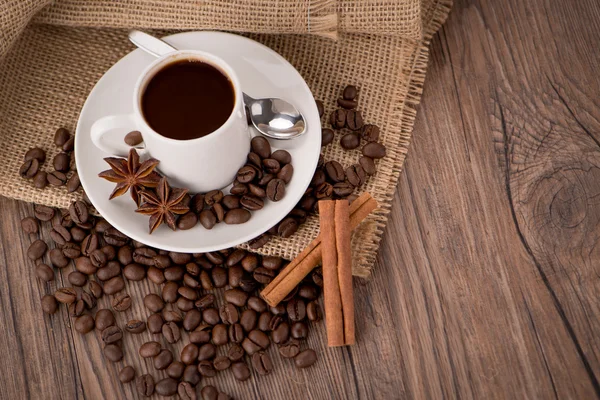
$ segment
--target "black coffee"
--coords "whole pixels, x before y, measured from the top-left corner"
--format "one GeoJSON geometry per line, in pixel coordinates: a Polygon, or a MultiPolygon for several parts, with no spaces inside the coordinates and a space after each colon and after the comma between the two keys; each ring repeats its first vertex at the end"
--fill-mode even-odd
{"type": "Polygon", "coordinates": [[[144,117],[152,129],[163,136],[178,140],[189,140],[205,136],[213,132],[223,125],[230,116],[234,106],[235,96],[232,83],[220,70],[204,62],[183,60],[175,62],[164,67],[150,80],[142,96],[142,110],[144,117]]]}

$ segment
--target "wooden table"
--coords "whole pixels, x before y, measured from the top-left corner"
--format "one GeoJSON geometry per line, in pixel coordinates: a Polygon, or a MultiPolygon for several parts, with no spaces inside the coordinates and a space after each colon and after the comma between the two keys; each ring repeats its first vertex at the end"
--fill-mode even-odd
{"type": "MultiPolygon", "coordinates": [[[[302,372],[275,356],[276,373],[238,384],[228,372],[208,381],[239,399],[470,398],[592,398],[600,396],[600,201],[600,3],[594,0],[562,2],[550,0],[458,0],[446,25],[434,39],[426,86],[414,131],[413,141],[373,278],[368,282],[356,282],[358,344],[351,349],[325,349],[323,324],[311,330],[309,344],[320,351],[318,365],[302,372]]],[[[40,292],[50,291],[33,277],[32,267],[21,249],[31,242],[19,229],[19,219],[31,214],[32,206],[1,198],[0,203],[0,301],[2,321],[0,328],[0,398],[64,399],[135,398],[131,385],[119,385],[115,366],[105,363],[96,332],[83,337],[73,330],[65,311],[48,318],[38,308],[40,292]]],[[[138,360],[135,351],[145,337],[126,340],[127,360],[138,360]]],[[[150,289],[147,283],[129,288],[136,295],[150,289]]],[[[144,312],[139,300],[131,313],[144,312]]]]}

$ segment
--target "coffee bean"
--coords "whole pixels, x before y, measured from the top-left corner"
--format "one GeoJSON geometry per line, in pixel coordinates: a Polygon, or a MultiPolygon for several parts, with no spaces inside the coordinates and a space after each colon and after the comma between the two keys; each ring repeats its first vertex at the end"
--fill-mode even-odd
{"type": "Polygon", "coordinates": [[[41,205],[35,205],[34,208],[34,214],[36,218],[40,221],[47,221],[51,220],[54,216],[55,212],[53,208],[41,205]]]}
{"type": "MultiPolygon", "coordinates": [[[[288,339],[290,334],[290,327],[288,323],[286,322],[280,322],[276,328],[272,330],[272,334],[271,335],[273,342],[277,344],[281,344],[285,343],[288,339]]],[[[279,318],[281,317],[275,316],[272,318],[279,318]]]]}
{"type": "Polygon", "coordinates": [[[109,361],[113,362],[117,362],[123,359],[123,352],[120,346],[116,344],[109,344],[104,347],[104,355],[109,361]]]}
{"type": "Polygon", "coordinates": [[[251,217],[250,212],[245,209],[240,208],[236,209],[230,210],[225,214],[224,221],[227,224],[241,224],[247,222],[251,217]]]}
{"type": "Polygon", "coordinates": [[[88,210],[86,204],[81,201],[73,202],[69,208],[69,213],[73,222],[77,224],[83,224],[88,221],[89,215],[88,210]]]}
{"type": "Polygon", "coordinates": [[[377,125],[369,124],[365,124],[362,129],[360,134],[363,139],[368,142],[377,142],[379,138],[380,133],[380,129],[377,125]]]}
{"type": "Polygon", "coordinates": [[[254,250],[258,249],[262,247],[267,243],[270,241],[271,237],[270,235],[264,234],[257,237],[258,238],[251,239],[248,243],[249,247],[254,250]]]}
{"type": "Polygon", "coordinates": [[[76,301],[77,299],[77,292],[75,289],[71,288],[60,288],[55,292],[54,296],[58,302],[62,303],[63,304],[70,304],[76,301]]]}
{"type": "Polygon", "coordinates": [[[161,333],[164,322],[162,315],[158,313],[157,313],[150,315],[147,320],[147,327],[149,332],[155,334],[161,333]]]}
{"type": "Polygon", "coordinates": [[[350,109],[354,109],[356,108],[358,104],[357,101],[353,100],[350,100],[342,98],[338,98],[337,101],[338,106],[342,107],[342,108],[350,110],[350,109]]]}
{"type": "Polygon", "coordinates": [[[110,228],[103,232],[103,236],[105,241],[108,245],[117,246],[122,246],[126,245],[128,241],[128,237],[123,234],[114,228],[110,228]]]}
{"type": "Polygon", "coordinates": [[[199,218],[199,220],[203,227],[209,230],[212,229],[217,222],[217,219],[214,213],[210,210],[204,210],[200,213],[199,218]]]}
{"type": "Polygon", "coordinates": [[[194,309],[194,302],[190,300],[181,297],[177,300],[176,305],[176,307],[180,310],[185,312],[189,312],[190,310],[194,309]]]}
{"type": "Polygon", "coordinates": [[[263,159],[269,158],[271,154],[271,148],[269,143],[267,139],[261,136],[257,136],[251,139],[251,147],[253,152],[257,154],[263,159]]]}
{"type": "MultiPolygon", "coordinates": [[[[98,270],[94,265],[91,260],[91,258],[85,257],[79,257],[75,259],[75,266],[76,270],[82,273],[87,275],[91,275],[97,272],[98,270]]],[[[102,268],[102,273],[99,273],[100,277],[107,277],[111,278],[107,274],[111,269],[102,268]]],[[[117,273],[120,272],[120,266],[117,273]]]]}
{"type": "Polygon", "coordinates": [[[362,149],[362,154],[367,157],[369,157],[373,159],[377,159],[385,157],[386,153],[386,148],[384,145],[374,142],[373,142],[366,144],[362,149]]]}
{"type": "Polygon", "coordinates": [[[190,202],[189,206],[190,210],[198,214],[203,210],[205,204],[204,201],[204,195],[199,193],[193,196],[190,202]]]}
{"type": "Polygon", "coordinates": [[[258,264],[258,258],[255,254],[249,253],[241,260],[241,265],[244,270],[251,273],[252,272],[257,268],[258,264]]]}
{"type": "Polygon", "coordinates": [[[74,149],[74,137],[71,136],[64,144],[62,147],[62,150],[66,152],[72,152],[74,149]]]}
{"type": "Polygon", "coordinates": [[[286,184],[290,182],[293,175],[293,168],[292,164],[286,164],[279,172],[277,175],[277,178],[283,180],[286,184]]]}
{"type": "Polygon", "coordinates": [[[303,322],[294,322],[291,327],[291,334],[293,338],[298,339],[306,339],[308,335],[308,329],[307,325],[303,322]]]}
{"type": "Polygon", "coordinates": [[[81,287],[85,285],[87,281],[87,276],[78,271],[74,271],[70,273],[69,273],[67,277],[68,281],[74,286],[81,287]]]}
{"type": "Polygon", "coordinates": [[[306,307],[304,301],[300,299],[295,298],[288,302],[286,307],[287,313],[291,321],[299,321],[305,318],[306,314],[306,307]]]}
{"type": "Polygon", "coordinates": [[[346,150],[350,150],[358,148],[360,144],[360,137],[355,133],[348,133],[341,138],[340,143],[341,147],[346,150]]]}
{"type": "Polygon", "coordinates": [[[225,287],[227,283],[228,275],[227,270],[221,267],[216,267],[211,270],[211,277],[215,288],[220,288],[225,287]]]}
{"type": "Polygon", "coordinates": [[[225,261],[225,257],[218,252],[209,252],[205,254],[205,257],[214,265],[220,265],[224,263],[225,261]]]}
{"type": "Polygon", "coordinates": [[[113,298],[112,302],[112,306],[115,311],[121,312],[125,311],[131,307],[132,302],[132,298],[128,294],[122,293],[117,295],[113,298]]]}
{"type": "Polygon", "coordinates": [[[317,108],[319,116],[320,117],[322,117],[324,113],[324,106],[322,101],[320,100],[315,100],[315,101],[317,108]]]}
{"type": "Polygon", "coordinates": [[[262,168],[262,163],[261,159],[259,155],[253,152],[250,152],[247,157],[247,160],[249,164],[255,166],[253,167],[262,168]]]}
{"type": "Polygon", "coordinates": [[[225,330],[225,335],[223,335],[219,331],[220,337],[219,335],[219,340],[220,344],[217,342],[216,335],[213,329],[213,341],[216,345],[225,344],[227,343],[227,337],[233,343],[241,343],[244,338],[244,330],[241,324],[237,323],[229,326],[229,328],[225,330]]]}
{"type": "Polygon", "coordinates": [[[125,329],[130,333],[136,334],[144,332],[146,329],[146,323],[140,320],[134,319],[128,321],[125,326],[125,329]]]}
{"type": "Polygon", "coordinates": [[[84,302],[80,299],[81,300],[76,300],[75,302],[68,304],[67,308],[68,310],[69,316],[74,317],[78,317],[82,315],[86,307],[84,302]]]}
{"type": "Polygon", "coordinates": [[[45,282],[49,282],[53,280],[54,278],[54,272],[51,267],[45,264],[38,264],[35,269],[36,276],[45,282]]]}
{"type": "Polygon", "coordinates": [[[250,182],[254,180],[257,174],[257,168],[250,165],[246,165],[244,166],[238,170],[236,177],[237,179],[240,183],[245,184],[250,182]]]}
{"type": "Polygon", "coordinates": [[[253,273],[253,278],[258,282],[262,284],[267,284],[271,282],[274,278],[275,276],[275,272],[271,270],[269,270],[263,267],[258,267],[253,273]]]}
{"type": "Polygon", "coordinates": [[[48,247],[44,241],[38,239],[38,240],[34,241],[29,247],[27,251],[27,255],[29,259],[34,261],[43,257],[46,252],[48,247]]]}
{"type": "Polygon", "coordinates": [[[262,312],[266,311],[267,307],[266,303],[261,298],[254,296],[250,296],[247,302],[248,307],[258,313],[262,313],[262,312]]]}
{"type": "Polygon", "coordinates": [[[125,366],[125,367],[121,369],[118,376],[121,383],[127,383],[132,381],[135,377],[135,370],[133,367],[129,366],[125,366]]]}
{"type": "Polygon", "coordinates": [[[190,343],[183,348],[180,355],[181,362],[182,362],[187,365],[191,364],[195,362],[198,356],[199,352],[198,346],[192,343],[190,343]]]}
{"type": "Polygon", "coordinates": [[[56,171],[65,172],[69,171],[70,167],[70,159],[69,155],[63,152],[61,152],[56,155],[53,160],[53,164],[54,168],[56,171]]]}
{"type": "Polygon", "coordinates": [[[360,130],[363,128],[364,124],[362,113],[359,111],[352,110],[348,110],[346,114],[346,125],[350,130],[355,131],[360,130]]]}
{"type": "Polygon", "coordinates": [[[208,360],[203,360],[198,363],[198,373],[199,371],[202,376],[208,377],[212,377],[216,376],[216,372],[217,372],[214,368],[212,361],[208,360]]]}
{"type": "Polygon", "coordinates": [[[319,287],[323,287],[323,283],[322,268],[319,267],[314,269],[311,275],[312,281],[319,287]]]}
{"type": "Polygon", "coordinates": [[[305,299],[309,300],[313,300],[317,298],[319,293],[317,288],[315,286],[308,284],[303,284],[299,287],[298,294],[299,296],[305,299]]]}
{"type": "Polygon", "coordinates": [[[162,333],[168,343],[172,344],[177,342],[181,339],[181,334],[179,328],[176,323],[172,322],[168,322],[162,325],[162,333]]]}
{"type": "Polygon", "coordinates": [[[272,307],[274,306],[269,307],[270,312],[275,315],[282,316],[284,316],[286,313],[287,312],[286,307],[284,304],[281,303],[276,306],[272,307]]]}
{"type": "Polygon", "coordinates": [[[194,212],[190,211],[179,218],[177,222],[177,228],[181,230],[187,230],[192,228],[196,225],[198,221],[198,217],[197,216],[194,212]]]}
{"type": "Polygon", "coordinates": [[[80,246],[75,243],[70,242],[66,242],[62,247],[62,251],[63,255],[69,259],[74,259],[78,258],[81,254],[81,251],[80,246]]]}
{"type": "Polygon", "coordinates": [[[160,285],[165,282],[165,279],[164,274],[162,271],[155,267],[149,267],[147,271],[147,276],[149,280],[158,285],[160,285]]]}
{"type": "Polygon", "coordinates": [[[250,371],[247,365],[243,362],[234,362],[231,367],[235,378],[239,381],[244,381],[250,378],[250,371]]]}
{"type": "Polygon", "coordinates": [[[273,315],[269,321],[268,326],[268,330],[273,331],[277,330],[282,323],[284,322],[283,315],[273,315]]]}
{"type": "Polygon", "coordinates": [[[113,326],[108,327],[102,331],[102,339],[105,344],[115,343],[122,339],[123,335],[123,334],[122,330],[118,327],[113,325],[113,326]]]}
{"type": "Polygon", "coordinates": [[[248,188],[246,185],[236,181],[230,190],[230,193],[233,195],[242,195],[248,193],[248,188]]]}
{"type": "Polygon", "coordinates": [[[263,375],[267,375],[271,373],[273,369],[272,361],[269,355],[263,351],[260,351],[253,354],[251,358],[252,363],[254,370],[258,372],[258,374],[263,375]]]}
{"type": "Polygon", "coordinates": [[[239,202],[240,205],[248,210],[259,210],[263,208],[264,204],[263,200],[260,198],[256,197],[252,195],[246,195],[242,196],[239,202]]]}
{"type": "Polygon", "coordinates": [[[57,301],[55,297],[51,295],[46,295],[42,297],[41,302],[41,307],[43,311],[44,312],[48,314],[54,314],[58,309],[58,305],[57,301]]]}
{"type": "Polygon", "coordinates": [[[310,184],[311,187],[317,187],[326,182],[326,175],[323,169],[317,169],[314,174],[310,184]]]}
{"type": "Polygon", "coordinates": [[[166,349],[162,349],[157,355],[153,357],[153,365],[155,369],[160,370],[167,368],[173,361],[173,356],[171,351],[166,349]]]}
{"type": "Polygon", "coordinates": [[[114,315],[111,310],[107,309],[99,309],[95,315],[96,327],[97,330],[102,331],[108,327],[115,325],[115,320],[114,315]]]}
{"type": "Polygon", "coordinates": [[[150,341],[141,345],[139,349],[139,355],[144,358],[148,358],[157,356],[160,353],[161,349],[161,344],[155,341],[150,341]]]}
{"type": "Polygon", "coordinates": [[[198,384],[201,379],[201,376],[197,366],[195,365],[190,365],[185,367],[182,378],[182,381],[186,382],[194,386],[198,384]]]}
{"type": "Polygon", "coordinates": [[[185,269],[180,266],[175,266],[164,269],[164,273],[165,279],[168,281],[180,281],[185,273],[185,269]]]}
{"type": "Polygon", "coordinates": [[[247,354],[251,355],[258,351],[262,349],[266,349],[270,346],[270,341],[267,335],[263,332],[259,330],[254,330],[249,332],[247,337],[243,340],[242,345],[247,354]]]}
{"type": "Polygon", "coordinates": [[[162,379],[156,383],[155,388],[156,393],[162,396],[171,396],[177,393],[178,383],[175,379],[169,377],[162,379]]]}
{"type": "Polygon", "coordinates": [[[227,303],[222,306],[219,313],[221,320],[226,324],[230,325],[239,322],[239,313],[237,309],[233,304],[227,303]]]}
{"type": "Polygon", "coordinates": [[[221,371],[225,370],[229,368],[231,364],[231,360],[228,357],[224,356],[219,356],[218,358],[217,356],[213,362],[214,367],[217,371],[221,371]]]}
{"type": "Polygon", "coordinates": [[[150,374],[145,374],[140,376],[136,380],[136,387],[137,391],[141,396],[150,397],[154,392],[155,387],[154,384],[154,379],[150,374]]]}
{"type": "Polygon", "coordinates": [[[154,258],[158,255],[157,252],[149,248],[143,247],[133,250],[133,260],[138,263],[147,266],[156,266],[154,258]]]}
{"type": "Polygon", "coordinates": [[[273,179],[268,183],[266,191],[267,192],[267,196],[270,200],[275,202],[280,200],[284,197],[285,193],[285,182],[280,179],[273,179]]]}
{"type": "MultiPolygon", "coordinates": [[[[76,267],[78,262],[82,264],[80,268],[84,268],[89,271],[95,271],[87,274],[91,274],[96,272],[97,268],[102,268],[106,266],[108,261],[106,254],[100,249],[97,249],[90,253],[90,258],[82,257],[76,259],[76,267]],[[84,260],[90,260],[88,261],[82,261],[84,260]]],[[[81,269],[77,268],[82,272],[81,269]]]]}
{"type": "Polygon", "coordinates": [[[141,132],[137,131],[131,131],[124,137],[124,141],[127,145],[132,146],[136,146],[140,144],[143,140],[141,132]]]}
{"type": "Polygon", "coordinates": [[[166,372],[169,377],[176,379],[180,379],[183,375],[186,365],[179,361],[174,361],[166,368],[166,372]]]}
{"type": "Polygon", "coordinates": [[[298,222],[295,218],[287,217],[279,223],[278,228],[278,233],[280,237],[284,238],[288,238],[292,236],[297,230],[299,226],[298,222]]]}
{"type": "Polygon", "coordinates": [[[91,233],[82,241],[81,246],[81,252],[86,256],[90,256],[92,252],[96,250],[98,248],[99,244],[99,239],[97,234],[93,233],[91,233]]]}
{"type": "Polygon", "coordinates": [[[225,207],[229,210],[237,208],[241,207],[240,206],[240,198],[237,196],[231,195],[227,195],[223,197],[222,203],[224,207],[225,207]]]}
{"type": "Polygon", "coordinates": [[[238,289],[229,289],[231,290],[226,290],[224,294],[224,299],[228,302],[233,304],[236,306],[241,307],[245,306],[246,302],[248,298],[248,294],[238,289]]]}
{"type": "Polygon", "coordinates": [[[338,109],[331,113],[329,121],[333,129],[343,129],[346,123],[346,113],[347,113],[345,109],[338,109]]]}
{"type": "Polygon", "coordinates": [[[344,181],[345,177],[343,166],[339,162],[335,161],[330,161],[325,164],[325,171],[327,176],[331,181],[336,182],[340,182],[344,181]]]}
{"type": "MultiPolygon", "coordinates": [[[[75,226],[70,229],[70,233],[73,241],[79,243],[83,241],[83,240],[87,235],[86,231],[81,228],[77,226],[75,226]]],[[[67,213],[67,215],[70,221],[70,217],[67,213]]]]}
{"type": "MultiPolygon", "coordinates": [[[[104,292],[107,294],[112,295],[122,290],[124,290],[123,289],[125,285],[124,281],[121,276],[117,276],[110,279],[104,283],[104,292]]],[[[108,268],[109,267],[105,267],[104,269],[108,268]]]]}
{"type": "Polygon", "coordinates": [[[213,304],[215,300],[215,298],[214,294],[207,294],[205,295],[195,302],[195,306],[199,309],[203,309],[213,304]]]}
{"type": "Polygon", "coordinates": [[[208,272],[203,270],[200,274],[199,279],[201,285],[204,290],[212,290],[214,287],[212,281],[208,272]]]}
{"type": "Polygon", "coordinates": [[[366,178],[366,174],[363,168],[360,164],[354,164],[346,169],[346,174],[348,182],[353,185],[357,187],[363,184],[366,178]]]}
{"type": "Polygon", "coordinates": [[[327,128],[323,128],[322,131],[321,146],[326,146],[333,142],[334,136],[334,131],[331,129],[327,128]]]}
{"type": "Polygon", "coordinates": [[[372,158],[363,156],[359,160],[359,164],[363,169],[366,174],[370,176],[370,175],[374,175],[377,171],[375,164],[372,158]]]}
{"type": "Polygon", "coordinates": [[[67,129],[61,127],[56,130],[54,137],[54,143],[56,146],[61,148],[70,138],[71,136],[68,131],[67,129]]]}
{"type": "Polygon", "coordinates": [[[187,331],[191,331],[197,328],[200,324],[202,320],[202,316],[201,312],[195,309],[190,309],[186,314],[183,320],[183,328],[187,331]]]}
{"type": "Polygon", "coordinates": [[[292,339],[287,342],[281,345],[280,344],[278,349],[281,356],[285,358],[293,358],[299,354],[300,350],[300,343],[297,339],[292,339]]]}
{"type": "Polygon", "coordinates": [[[46,154],[44,150],[36,147],[37,148],[32,148],[25,153],[24,158],[24,162],[26,162],[34,159],[38,161],[40,165],[44,163],[46,158],[46,154]]]}
{"type": "Polygon", "coordinates": [[[349,85],[345,87],[343,91],[343,98],[349,100],[354,100],[357,96],[358,91],[356,87],[352,85],[349,85]]]}
{"type": "Polygon", "coordinates": [[[210,342],[211,338],[212,325],[203,324],[199,326],[194,331],[190,333],[189,338],[190,338],[190,342],[199,344],[206,343],[210,342]]]}
{"type": "Polygon", "coordinates": [[[65,184],[67,180],[67,178],[65,174],[59,171],[54,171],[47,174],[47,179],[48,183],[54,186],[61,186],[65,184]]]}
{"type": "Polygon", "coordinates": [[[32,160],[25,161],[21,166],[19,170],[19,173],[22,178],[30,179],[32,178],[38,173],[39,169],[39,161],[36,159],[30,159],[32,160]]]}
{"type": "MultiPolygon", "coordinates": [[[[93,317],[89,315],[82,315],[77,318],[74,323],[75,330],[76,330],[80,333],[84,334],[89,333],[92,329],[93,331],[95,323],[93,317]]],[[[109,358],[112,362],[112,360],[107,354],[107,358],[109,358]]],[[[106,354],[106,348],[105,350],[105,356],[106,354]]]]}
{"type": "Polygon", "coordinates": [[[92,309],[96,307],[97,303],[97,299],[93,295],[86,291],[83,291],[81,295],[81,299],[84,303],[86,308],[88,309],[92,309]]]}
{"type": "Polygon", "coordinates": [[[340,182],[333,185],[333,193],[337,196],[341,198],[345,198],[353,193],[355,187],[351,184],[347,182],[340,182]]]}
{"type": "Polygon", "coordinates": [[[178,288],[178,293],[183,297],[189,300],[193,301],[197,300],[198,296],[198,294],[194,289],[184,286],[178,288]]]}
{"type": "Polygon", "coordinates": [[[39,226],[37,221],[32,217],[26,217],[21,220],[21,227],[24,233],[29,234],[34,234],[38,233],[39,229],[39,226]]]}
{"type": "Polygon", "coordinates": [[[317,360],[317,355],[315,351],[311,349],[307,349],[297,354],[294,358],[294,362],[297,368],[305,368],[310,366],[314,364],[317,360]]]}
{"type": "MultiPolygon", "coordinates": [[[[162,298],[156,294],[152,293],[150,293],[145,296],[143,301],[146,308],[151,311],[155,313],[160,312],[164,307],[164,303],[162,298]]],[[[164,292],[164,287],[163,290],[164,292]]]]}
{"type": "Polygon", "coordinates": [[[48,184],[47,173],[43,171],[38,171],[33,178],[33,184],[35,188],[41,189],[45,188],[48,184]]]}
{"type": "Polygon", "coordinates": [[[257,184],[262,187],[265,187],[269,182],[275,178],[275,175],[269,173],[265,173],[260,179],[259,177],[257,184]]]}
{"type": "Polygon", "coordinates": [[[205,194],[205,201],[206,205],[210,207],[216,203],[218,203],[222,200],[223,196],[223,192],[220,190],[212,190],[205,194]]]}
{"type": "Polygon", "coordinates": [[[89,284],[89,289],[92,295],[97,299],[101,298],[103,294],[103,289],[101,285],[98,282],[94,281],[90,281],[89,284]]]}
{"type": "Polygon", "coordinates": [[[139,264],[136,263],[132,263],[128,265],[123,269],[123,274],[128,280],[135,281],[140,281],[145,278],[146,275],[146,271],[144,267],[143,267],[139,264]]]}
{"type": "Polygon", "coordinates": [[[228,350],[227,353],[227,357],[232,361],[237,361],[241,360],[244,356],[245,352],[241,346],[237,344],[233,344],[228,350]]]}
{"type": "Polygon", "coordinates": [[[271,158],[278,161],[282,166],[286,164],[290,164],[292,161],[292,157],[288,151],[280,149],[272,153],[271,158]]]}
{"type": "Polygon", "coordinates": [[[281,169],[281,167],[280,163],[276,160],[271,158],[267,158],[267,159],[262,160],[262,166],[264,170],[268,173],[276,175],[281,169]]]}
{"type": "MultiPolygon", "coordinates": [[[[213,359],[216,355],[216,346],[210,343],[206,343],[199,347],[198,351],[198,355],[197,357],[198,361],[210,360],[213,359]]],[[[225,332],[225,334],[225,339],[227,336],[225,332]]],[[[214,333],[214,329],[213,327],[213,331],[214,333]]],[[[214,341],[214,336],[213,339],[214,341]]]]}
{"type": "MultiPolygon", "coordinates": [[[[251,183],[248,185],[249,191],[249,193],[255,197],[261,199],[261,200],[267,196],[266,193],[265,189],[257,185],[251,183]]],[[[238,201],[238,203],[238,208],[240,205],[238,201]]]]}
{"type": "MultiPolygon", "coordinates": [[[[111,279],[119,276],[121,272],[121,267],[119,263],[115,261],[111,261],[106,264],[106,266],[97,270],[96,275],[97,278],[102,281],[107,281],[111,279]]],[[[87,262],[83,262],[84,258],[77,259],[80,260],[79,264],[83,269],[83,266],[91,265],[93,267],[90,260],[86,258],[87,262]]]]}
{"type": "MultiPolygon", "coordinates": [[[[320,200],[323,199],[331,198],[331,197],[333,193],[333,186],[330,184],[326,182],[318,186],[315,190],[315,192],[316,198],[320,200]]],[[[308,210],[306,211],[310,211],[312,210],[308,210]]]]}
{"type": "Polygon", "coordinates": [[[248,273],[244,273],[239,283],[239,289],[240,289],[247,293],[251,293],[255,291],[258,287],[258,284],[254,279],[252,275],[248,273]]]}

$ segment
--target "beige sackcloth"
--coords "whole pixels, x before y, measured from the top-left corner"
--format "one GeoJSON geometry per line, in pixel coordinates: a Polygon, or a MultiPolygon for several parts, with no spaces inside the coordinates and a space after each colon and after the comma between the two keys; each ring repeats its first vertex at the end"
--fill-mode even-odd
{"type": "MultiPolygon", "coordinates": [[[[381,206],[352,236],[354,276],[368,277],[373,267],[401,169],[406,155],[427,66],[429,42],[446,18],[453,0],[123,0],[0,0],[0,194],[11,198],[63,208],[79,195],[68,195],[64,187],[38,190],[17,174],[25,153],[30,147],[39,146],[47,151],[47,160],[43,168],[50,171],[52,159],[57,152],[52,139],[56,128],[63,126],[74,132],[81,107],[96,81],[116,62],[134,48],[127,40],[127,28],[160,29],[163,35],[178,30],[215,29],[242,32],[275,50],[292,63],[306,80],[316,99],[324,100],[326,111],[323,121],[324,126],[344,85],[355,84],[360,90],[359,105],[366,122],[376,124],[381,128],[381,141],[387,147],[388,155],[378,162],[378,171],[359,190],[371,192],[381,206]]],[[[293,259],[318,233],[319,225],[317,216],[311,216],[290,239],[274,238],[258,252],[293,259]]],[[[326,160],[338,160],[345,168],[358,161],[359,150],[343,151],[339,145],[340,133],[336,133],[334,143],[322,149],[326,160]]]]}

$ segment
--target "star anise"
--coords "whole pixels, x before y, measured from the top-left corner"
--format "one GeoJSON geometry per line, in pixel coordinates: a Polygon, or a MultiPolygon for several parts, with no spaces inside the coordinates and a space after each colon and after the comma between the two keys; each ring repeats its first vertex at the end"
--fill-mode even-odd
{"type": "Polygon", "coordinates": [[[184,214],[189,211],[189,207],[182,202],[189,191],[187,189],[171,188],[168,183],[166,178],[162,177],[159,182],[155,193],[151,191],[142,191],[141,195],[143,203],[135,212],[150,216],[149,225],[149,230],[150,234],[159,226],[164,222],[173,230],[176,230],[176,215],[184,214]]]}
{"type": "Polygon", "coordinates": [[[140,205],[140,198],[139,193],[145,188],[156,188],[160,179],[160,175],[154,171],[155,167],[160,163],[155,159],[149,159],[140,164],[139,160],[139,156],[135,149],[132,148],[127,159],[113,157],[103,158],[110,165],[111,169],[101,172],[98,176],[117,184],[109,198],[110,199],[123,195],[129,190],[133,199],[136,203],[136,205],[140,205]]]}

